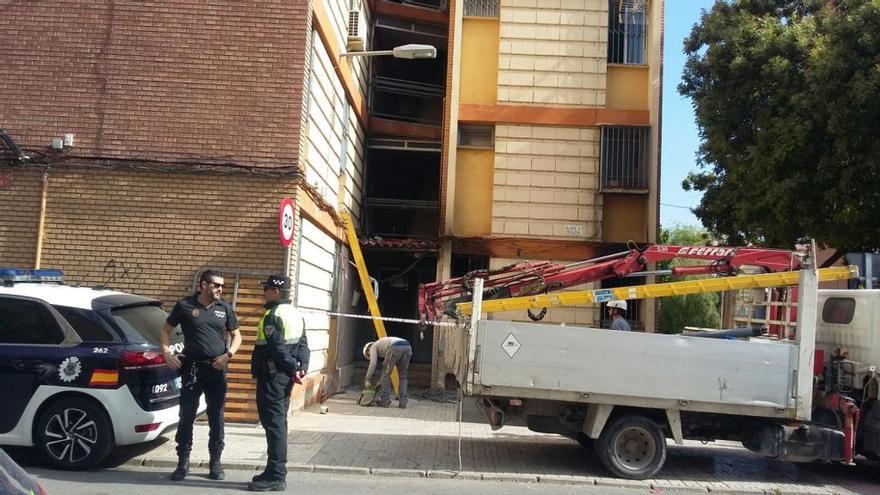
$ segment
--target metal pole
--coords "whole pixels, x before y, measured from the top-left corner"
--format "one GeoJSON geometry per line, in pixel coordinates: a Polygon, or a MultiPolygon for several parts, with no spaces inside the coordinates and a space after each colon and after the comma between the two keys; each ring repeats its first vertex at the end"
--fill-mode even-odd
{"type": "Polygon", "coordinates": [[[34,268],[37,269],[41,268],[41,263],[45,225],[46,212],[48,189],[48,170],[42,174],[41,195],[41,202],[38,221],[38,227],[35,253],[34,268]]]}
{"type": "Polygon", "coordinates": [[[284,247],[283,266],[283,275],[286,277],[290,277],[291,264],[290,261],[292,250],[291,246],[284,247]]]}
{"type": "Polygon", "coordinates": [[[465,390],[468,395],[471,395],[479,374],[476,369],[476,362],[475,362],[477,343],[477,326],[481,318],[482,310],[482,301],[484,285],[484,281],[481,277],[474,280],[473,299],[473,310],[468,331],[469,336],[467,368],[467,381],[465,385],[465,390]]]}
{"type": "Polygon", "coordinates": [[[378,56],[393,55],[393,50],[381,50],[379,51],[370,51],[352,52],[348,52],[340,54],[340,57],[359,56],[364,56],[368,57],[373,56],[378,56]]]}
{"type": "MultiPolygon", "coordinates": [[[[365,298],[368,304],[371,315],[375,318],[380,318],[381,316],[376,295],[361,251],[358,238],[351,219],[347,211],[343,211],[340,215],[344,224],[350,251],[355,261],[365,298]]],[[[383,321],[380,319],[374,319],[374,324],[377,336],[383,339],[387,334],[383,321]]],[[[392,382],[395,393],[398,393],[399,387],[399,380],[396,367],[392,373],[392,382]]]]}
{"type": "Polygon", "coordinates": [[[815,242],[811,241],[809,254],[801,260],[798,311],[796,336],[798,353],[796,367],[793,371],[796,388],[793,395],[796,402],[796,419],[804,421],[810,421],[812,413],[813,377],[815,353],[815,345],[818,303],[818,275],[814,258],[816,250],[815,242]]]}

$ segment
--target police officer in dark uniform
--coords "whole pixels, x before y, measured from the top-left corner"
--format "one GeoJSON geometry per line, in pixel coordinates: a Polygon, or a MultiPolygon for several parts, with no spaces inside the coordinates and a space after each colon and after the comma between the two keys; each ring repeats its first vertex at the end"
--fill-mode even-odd
{"type": "Polygon", "coordinates": [[[265,470],[254,477],[249,489],[253,491],[282,491],[286,490],[287,460],[287,417],[291,392],[294,383],[300,383],[308,368],[310,354],[305,329],[305,322],[301,314],[290,302],[291,281],[287,276],[272,275],[263,283],[266,310],[259,323],[251,365],[252,374],[257,380],[256,397],[260,421],[266,433],[268,458],[265,470]]]}
{"type": "Polygon", "coordinates": [[[227,389],[226,376],[228,363],[241,344],[238,319],[231,305],[221,298],[224,282],[223,276],[219,271],[207,270],[200,275],[199,291],[192,296],[179,300],[161,328],[161,342],[166,362],[173,370],[180,370],[182,387],[180,399],[179,422],[176,435],[178,464],[170,479],[176,481],[182,480],[188,474],[193,435],[193,425],[201,395],[205,394],[209,424],[209,451],[210,455],[209,474],[211,479],[222,480],[225,476],[221,463],[221,454],[224,447],[224,409],[227,389]],[[179,324],[184,334],[184,354],[174,355],[169,348],[169,339],[172,329],[179,324]]]}

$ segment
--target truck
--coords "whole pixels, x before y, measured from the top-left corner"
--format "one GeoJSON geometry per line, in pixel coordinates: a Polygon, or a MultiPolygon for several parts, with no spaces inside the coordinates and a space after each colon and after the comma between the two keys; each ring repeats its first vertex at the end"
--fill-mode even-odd
{"type": "MultiPolygon", "coordinates": [[[[470,277],[467,284],[436,283],[434,293],[453,300],[461,315],[465,295],[474,294],[463,336],[464,357],[457,375],[467,395],[476,398],[493,428],[501,428],[514,418],[524,419],[530,430],[567,436],[594,450],[599,461],[614,476],[630,479],[650,479],[664,466],[668,438],[680,446],[685,439],[737,441],[756,454],[783,461],[853,463],[856,455],[880,460],[880,408],[878,404],[877,364],[880,358],[880,290],[818,290],[819,272],[814,262],[814,245],[805,245],[797,252],[751,250],[747,265],[734,260],[742,250],[671,250],[718,257],[704,273],[737,274],[747,266],[762,268],[766,272],[795,271],[799,296],[795,340],[759,338],[725,339],[609,330],[553,324],[482,319],[481,308],[498,292],[512,293],[505,286],[524,287],[523,281],[529,279],[531,295],[550,292],[534,283],[545,278],[505,271],[502,282],[483,288],[485,273],[470,277]]],[[[631,267],[611,274],[635,273],[647,267],[644,248],[586,265],[593,273],[578,280],[609,273],[609,265],[631,267]]],[[[448,314],[452,304],[435,298],[426,290],[421,309],[431,306],[448,314]]],[[[607,296],[607,290],[591,291],[594,303],[607,296]]],[[[650,253],[670,253],[669,247],[652,246],[650,253]]],[[[699,267],[685,267],[685,273],[700,272],[699,267]]],[[[650,294],[650,286],[640,292],[650,294]]],[[[571,272],[564,268],[553,273],[571,272]]]]}

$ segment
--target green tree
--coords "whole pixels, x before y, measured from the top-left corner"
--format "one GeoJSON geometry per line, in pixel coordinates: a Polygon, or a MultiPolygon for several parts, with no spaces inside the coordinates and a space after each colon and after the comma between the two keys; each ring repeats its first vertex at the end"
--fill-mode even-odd
{"type": "Polygon", "coordinates": [[[800,237],[809,236],[840,251],[880,248],[880,144],[876,122],[880,111],[880,1],[876,0],[718,0],[693,28],[684,45],[687,60],[679,92],[692,99],[702,143],[697,156],[699,170],[689,174],[682,187],[705,193],[695,213],[711,234],[730,246],[751,243],[787,247],[800,237]]]}
{"type": "MultiPolygon", "coordinates": [[[[662,298],[659,301],[659,308],[658,331],[664,333],[680,333],[685,326],[691,326],[709,328],[717,328],[720,324],[720,314],[719,307],[720,293],[704,293],[662,298]]],[[[659,237],[662,244],[685,245],[705,245],[709,238],[704,229],[695,226],[683,225],[674,225],[668,229],[661,228],[659,237]]],[[[664,270],[676,266],[684,266],[705,263],[698,260],[674,259],[670,261],[658,263],[658,269],[664,270]]],[[[662,277],[661,282],[671,281],[671,277],[662,277]]]]}

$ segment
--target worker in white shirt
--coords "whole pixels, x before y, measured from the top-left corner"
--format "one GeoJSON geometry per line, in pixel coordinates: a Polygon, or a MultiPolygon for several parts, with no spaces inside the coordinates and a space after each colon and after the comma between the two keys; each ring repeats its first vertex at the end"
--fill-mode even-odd
{"type": "Polygon", "coordinates": [[[379,392],[376,403],[379,407],[388,407],[390,403],[391,379],[394,368],[397,367],[399,378],[399,408],[407,408],[407,373],[412,354],[412,349],[408,341],[401,338],[388,336],[368,343],[363,348],[364,357],[370,361],[365,378],[365,388],[371,388],[373,375],[376,370],[379,357],[384,359],[381,373],[378,384],[379,392]]]}
{"type": "Polygon", "coordinates": [[[627,302],[623,300],[611,300],[606,305],[609,316],[612,319],[610,329],[614,330],[631,331],[631,328],[627,321],[623,315],[627,308],[627,302]]]}

